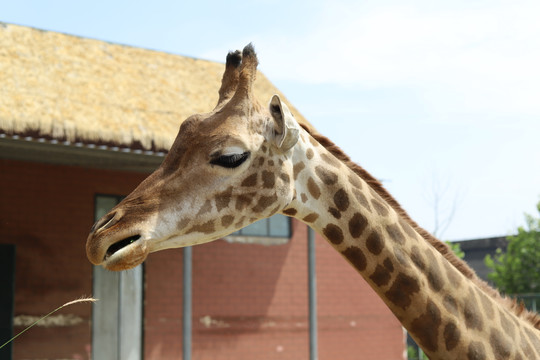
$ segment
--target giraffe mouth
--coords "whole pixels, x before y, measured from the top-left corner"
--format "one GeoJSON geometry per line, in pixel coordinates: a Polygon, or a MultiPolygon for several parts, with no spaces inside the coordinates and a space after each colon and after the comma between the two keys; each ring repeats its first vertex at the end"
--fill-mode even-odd
{"type": "Polygon", "coordinates": [[[135,235],[126,238],[113,244],[107,249],[104,260],[106,260],[119,251],[134,243],[140,239],[142,237],[139,235],[135,235]]]}

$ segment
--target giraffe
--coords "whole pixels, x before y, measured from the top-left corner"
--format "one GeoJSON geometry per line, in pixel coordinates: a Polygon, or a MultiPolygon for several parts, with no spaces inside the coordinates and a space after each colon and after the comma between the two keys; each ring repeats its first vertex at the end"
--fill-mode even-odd
{"type": "Polygon", "coordinates": [[[357,270],[431,359],[540,359],[540,318],[502,296],[476,277],[473,271],[444,245],[416,224],[374,177],[352,161],[331,141],[307,126],[300,126],[285,103],[275,94],[271,99],[267,110],[255,99],[252,88],[259,62],[251,43],[241,51],[228,53],[217,106],[210,113],[193,115],[184,121],[173,144],[162,165],[111,211],[95,223],[87,239],[86,249],[89,262],[116,271],[128,269],[141,264],[151,252],[209,242],[223,237],[257,220],[279,213],[296,218],[315,229],[357,270]]]}

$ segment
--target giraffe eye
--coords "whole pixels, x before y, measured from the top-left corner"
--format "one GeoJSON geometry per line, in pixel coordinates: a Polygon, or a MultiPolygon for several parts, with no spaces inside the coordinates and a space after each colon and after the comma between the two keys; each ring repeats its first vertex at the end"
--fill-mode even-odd
{"type": "Polygon", "coordinates": [[[210,164],[219,166],[227,168],[235,168],[239,166],[243,163],[249,158],[250,154],[249,152],[245,152],[240,154],[220,155],[210,161],[210,164]]]}

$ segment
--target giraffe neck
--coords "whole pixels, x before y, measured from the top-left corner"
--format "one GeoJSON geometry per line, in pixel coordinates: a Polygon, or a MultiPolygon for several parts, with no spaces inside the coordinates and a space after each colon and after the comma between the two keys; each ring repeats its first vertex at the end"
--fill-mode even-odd
{"type": "Polygon", "coordinates": [[[523,321],[486,294],[453,266],[427,242],[383,199],[361,178],[344,164],[338,160],[304,131],[293,155],[293,171],[296,196],[284,213],[298,218],[312,227],[329,241],[367,281],[427,354],[436,359],[441,358],[502,358],[506,355],[527,358],[540,357],[540,343],[538,331],[523,321]]]}

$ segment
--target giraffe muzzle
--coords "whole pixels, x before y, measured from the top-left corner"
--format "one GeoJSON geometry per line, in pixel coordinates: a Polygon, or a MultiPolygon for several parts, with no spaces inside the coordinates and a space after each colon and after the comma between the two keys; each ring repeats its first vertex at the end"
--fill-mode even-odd
{"type": "Polygon", "coordinates": [[[136,266],[144,260],[148,254],[147,243],[140,232],[131,226],[129,226],[129,221],[126,222],[126,217],[121,209],[116,209],[99,219],[94,225],[87,240],[87,245],[86,247],[88,260],[95,265],[101,265],[110,270],[124,270],[136,266]]]}

